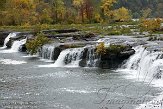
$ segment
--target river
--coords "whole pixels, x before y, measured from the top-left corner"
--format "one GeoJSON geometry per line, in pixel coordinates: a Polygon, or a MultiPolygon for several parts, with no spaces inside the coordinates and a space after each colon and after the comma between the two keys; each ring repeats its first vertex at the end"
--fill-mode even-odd
{"type": "Polygon", "coordinates": [[[147,84],[140,82],[136,82],[131,79],[126,78],[127,74],[109,70],[108,69],[90,68],[84,68],[76,67],[78,68],[52,67],[39,67],[39,65],[50,64],[42,61],[36,57],[28,57],[27,54],[17,53],[0,53],[0,91],[1,95],[0,96],[0,101],[1,99],[0,105],[2,109],[10,108],[13,109],[27,108],[34,109],[108,109],[119,109],[119,107],[123,107],[125,109],[133,109],[137,106],[145,101],[150,100],[154,97],[157,96],[161,89],[151,87],[147,84]]]}
{"type": "MultiPolygon", "coordinates": [[[[121,67],[117,69],[113,70],[96,68],[97,67],[82,67],[71,65],[72,63],[68,66],[61,66],[60,62],[60,58],[66,53],[71,51],[66,50],[62,52],[58,58],[55,65],[53,61],[48,61],[37,56],[30,56],[25,53],[21,53],[17,51],[18,47],[17,46],[25,40],[14,42],[19,44],[15,44],[8,50],[2,47],[0,51],[0,108],[3,109],[68,109],[137,109],[135,108],[143,109],[161,109],[162,103],[155,103],[158,101],[153,102],[150,108],[149,107],[149,102],[160,96],[162,91],[161,86],[154,86],[155,82],[159,79],[159,75],[157,79],[151,76],[147,77],[148,73],[145,73],[152,71],[150,68],[154,69],[157,75],[156,67],[162,64],[162,57],[158,58],[159,53],[153,54],[147,51],[143,48],[139,46],[135,48],[136,52],[129,60],[124,64],[125,68],[121,67]],[[133,69],[132,73],[127,70],[133,69]],[[135,75],[138,74],[138,77],[135,75]],[[136,73],[133,72],[136,71],[136,73]]],[[[80,49],[76,54],[81,54],[80,49]]],[[[72,52],[76,52],[75,48],[72,52]]],[[[161,84],[161,82],[158,83],[161,84]]]]}

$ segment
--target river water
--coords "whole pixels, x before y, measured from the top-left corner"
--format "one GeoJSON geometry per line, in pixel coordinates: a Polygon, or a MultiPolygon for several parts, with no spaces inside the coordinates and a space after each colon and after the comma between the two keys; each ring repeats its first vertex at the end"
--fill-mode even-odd
{"type": "MultiPolygon", "coordinates": [[[[0,109],[162,109],[163,98],[162,93],[163,82],[162,78],[163,74],[162,70],[163,66],[163,52],[160,50],[163,46],[162,42],[152,42],[152,47],[150,41],[150,47],[138,46],[134,48],[136,53],[132,56],[119,68],[114,70],[95,68],[94,66],[97,59],[94,50],[90,47],[86,46],[88,49],[88,55],[87,67],[79,67],[79,62],[84,48],[75,48],[63,50],[58,57],[58,58],[54,63],[53,56],[54,50],[54,46],[45,45],[41,52],[41,57],[37,56],[30,56],[25,53],[17,52],[20,46],[26,43],[26,39],[19,40],[14,42],[11,49],[6,49],[6,45],[5,45],[10,37],[15,37],[16,34],[11,33],[4,42],[4,46],[0,48],[0,109]],[[66,57],[68,66],[64,62],[66,57]],[[151,50],[156,48],[159,50],[151,50]]],[[[104,39],[105,44],[109,45],[108,41],[109,39],[104,39]]],[[[129,43],[133,41],[125,41],[129,43]]]]}
{"type": "Polygon", "coordinates": [[[77,67],[73,68],[69,67],[39,67],[40,65],[44,65],[51,64],[41,60],[36,56],[29,56],[26,54],[15,52],[12,53],[1,50],[0,53],[0,108],[3,109],[56,109],[133,109],[139,106],[139,104],[143,104],[150,101],[155,97],[158,96],[162,89],[153,87],[148,83],[142,82],[127,78],[128,74],[110,70],[106,69],[92,68],[83,68],[77,67]]]}

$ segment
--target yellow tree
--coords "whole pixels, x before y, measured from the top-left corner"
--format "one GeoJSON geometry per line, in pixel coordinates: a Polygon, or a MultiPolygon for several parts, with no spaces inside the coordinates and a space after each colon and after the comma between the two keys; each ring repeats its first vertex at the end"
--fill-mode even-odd
{"type": "Polygon", "coordinates": [[[21,25],[27,23],[29,23],[30,20],[29,19],[31,15],[31,12],[35,10],[32,9],[34,9],[34,5],[33,0],[7,0],[6,6],[5,19],[7,23],[7,24],[16,25],[21,25]]]}
{"type": "Polygon", "coordinates": [[[112,9],[111,9],[113,5],[113,4],[117,2],[117,0],[102,0],[101,9],[102,9],[102,13],[107,16],[110,17],[112,17],[112,9]]]}
{"type": "MultiPolygon", "coordinates": [[[[77,19],[81,18],[80,17],[80,9],[82,12],[83,10],[82,7],[83,9],[84,0],[73,0],[73,6],[76,8],[77,12],[77,19]]],[[[82,15],[82,22],[83,20],[83,16],[84,18],[83,11],[82,13],[81,17],[82,15]]]]}
{"type": "Polygon", "coordinates": [[[117,9],[113,11],[113,19],[116,21],[118,21],[122,22],[131,20],[131,16],[129,10],[123,7],[118,9],[117,9]]]}
{"type": "Polygon", "coordinates": [[[66,10],[65,5],[63,0],[53,0],[52,3],[53,4],[52,9],[53,13],[53,17],[56,23],[60,20],[63,20],[64,19],[64,15],[66,12],[66,10]]]}
{"type": "Polygon", "coordinates": [[[38,22],[42,24],[45,23],[51,23],[52,21],[51,15],[52,11],[51,13],[51,8],[48,3],[46,3],[42,1],[38,2],[37,1],[36,8],[36,14],[38,22]]]}
{"type": "Polygon", "coordinates": [[[93,17],[93,9],[94,11],[93,5],[91,0],[73,0],[73,5],[77,11],[78,15],[78,19],[79,19],[81,18],[82,22],[83,22],[88,21],[86,22],[91,22],[91,21],[93,17]]]}
{"type": "Polygon", "coordinates": [[[1,15],[0,20],[0,25],[3,25],[3,22],[4,18],[3,20],[4,16],[4,12],[5,8],[6,0],[0,0],[0,17],[1,15]]]}
{"type": "Polygon", "coordinates": [[[157,19],[148,19],[142,20],[140,25],[142,30],[144,30],[152,32],[159,30],[161,26],[161,21],[158,17],[157,19]]]}
{"type": "Polygon", "coordinates": [[[106,50],[104,42],[100,42],[96,47],[96,52],[98,55],[102,55],[106,54],[106,50]]]}

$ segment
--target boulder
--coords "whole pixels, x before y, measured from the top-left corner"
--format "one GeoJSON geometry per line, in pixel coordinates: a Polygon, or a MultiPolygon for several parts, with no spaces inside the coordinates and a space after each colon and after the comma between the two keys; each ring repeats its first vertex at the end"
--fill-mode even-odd
{"type": "MultiPolygon", "coordinates": [[[[122,64],[124,60],[128,59],[129,57],[135,53],[135,52],[134,48],[133,50],[131,46],[123,46],[122,49],[117,50],[115,47],[115,52],[114,50],[111,50],[111,48],[106,49],[106,53],[102,55],[99,55],[95,52],[90,52],[92,53],[90,58],[89,52],[90,53],[88,49],[89,49],[91,48],[85,48],[83,52],[83,54],[81,58],[81,61],[79,62],[79,66],[84,67],[94,67],[105,68],[112,69],[117,68],[122,64]],[[88,65],[88,61],[92,61],[89,63],[88,65]]],[[[96,49],[97,48],[93,48],[91,49],[96,49]]],[[[117,46],[116,47],[121,46],[119,45],[117,46]]],[[[93,50],[91,51],[95,51],[97,50],[93,50]]]]}
{"type": "Polygon", "coordinates": [[[20,52],[26,52],[27,50],[26,45],[24,44],[20,46],[19,49],[20,52]]]}
{"type": "Polygon", "coordinates": [[[116,44],[117,48],[115,46],[115,50],[109,49],[106,50],[106,54],[105,54],[101,56],[101,59],[99,63],[99,67],[102,68],[113,68],[111,69],[117,68],[121,65],[123,61],[127,59],[136,52],[135,51],[134,48],[133,50],[131,46],[124,46],[120,49],[119,50],[119,46],[122,46],[120,45],[117,46],[116,44]]]}

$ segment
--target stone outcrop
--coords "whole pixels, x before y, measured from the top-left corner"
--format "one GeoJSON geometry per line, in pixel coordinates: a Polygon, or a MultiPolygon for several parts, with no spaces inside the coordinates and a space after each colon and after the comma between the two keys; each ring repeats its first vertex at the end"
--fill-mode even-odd
{"type": "MultiPolygon", "coordinates": [[[[91,67],[108,68],[110,69],[119,67],[122,63],[125,60],[135,53],[135,50],[133,49],[132,48],[133,45],[140,43],[142,44],[142,41],[138,41],[136,42],[131,39],[127,38],[128,39],[126,42],[126,39],[122,37],[122,38],[119,37],[107,38],[103,40],[106,44],[107,41],[109,45],[110,43],[110,46],[105,48],[106,49],[106,53],[104,54],[97,54],[96,51],[97,49],[95,45],[99,43],[97,40],[100,38],[95,35],[96,34],[90,33],[83,33],[78,31],[80,30],[74,30],[46,30],[42,32],[44,32],[46,37],[54,39],[54,42],[55,41],[52,45],[53,47],[49,50],[48,46],[47,48],[44,48],[44,56],[48,58],[46,59],[49,59],[49,54],[51,60],[57,60],[61,52],[66,49],[72,48],[83,48],[81,53],[80,56],[79,62],[79,66],[84,67],[91,67]],[[57,32],[57,34],[53,34],[53,32],[57,32]],[[59,39],[57,42],[55,39],[59,39]],[[49,51],[52,50],[53,52],[49,51]]],[[[34,33],[28,32],[20,32],[14,37],[9,39],[11,40],[6,44],[8,45],[6,46],[10,48],[14,40],[20,40],[26,38],[29,40],[33,39],[35,37],[34,33]]],[[[71,63],[72,54],[70,53],[71,54],[67,54],[67,58],[65,57],[63,57],[65,61],[65,64],[67,64],[71,63]]],[[[24,52],[26,52],[27,48],[26,48],[25,44],[20,46],[19,51],[24,52]]],[[[5,32],[7,33],[0,33],[0,35],[2,34],[4,40],[8,35],[9,33],[5,32]]],[[[75,56],[78,55],[75,51],[73,51],[75,56]]],[[[40,52],[42,52],[41,50],[40,48],[40,52]]]]}
{"type": "MultiPolygon", "coordinates": [[[[134,48],[133,50],[131,46],[126,46],[122,49],[117,51],[117,50],[116,48],[114,53],[114,51],[107,50],[105,54],[101,55],[97,55],[97,54],[95,51],[93,55],[95,56],[91,58],[96,58],[96,62],[95,60],[93,64],[94,67],[107,68],[111,69],[111,68],[115,69],[113,68],[118,68],[122,63],[123,61],[127,59],[136,52],[135,51],[134,48]]],[[[85,67],[87,66],[91,67],[93,65],[89,65],[87,64],[88,58],[88,51],[90,51],[86,48],[83,53],[82,58],[82,59],[79,64],[81,67],[85,67]]]]}
{"type": "Polygon", "coordinates": [[[0,45],[3,45],[4,43],[5,38],[10,34],[10,31],[0,31],[0,45]]]}

